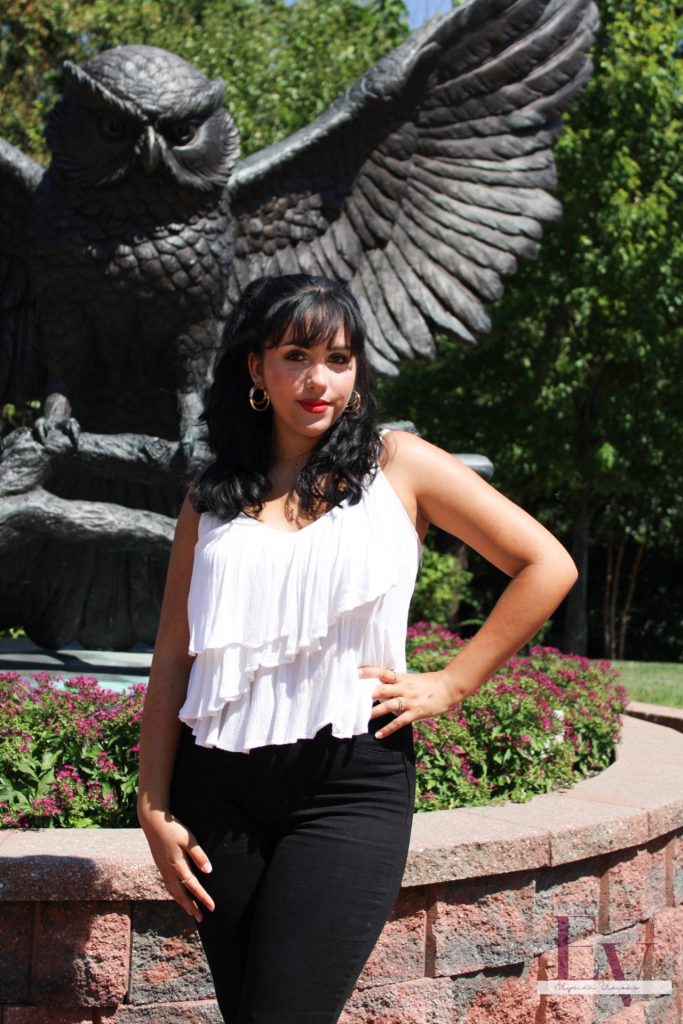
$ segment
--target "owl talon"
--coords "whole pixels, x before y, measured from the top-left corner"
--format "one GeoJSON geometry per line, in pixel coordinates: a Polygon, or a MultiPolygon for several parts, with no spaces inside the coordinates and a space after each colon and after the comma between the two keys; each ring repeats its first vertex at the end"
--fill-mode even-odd
{"type": "Polygon", "coordinates": [[[72,417],[60,424],[60,428],[65,432],[70,439],[75,449],[78,448],[81,430],[79,421],[72,417]]]}
{"type": "Polygon", "coordinates": [[[180,470],[185,473],[190,470],[194,453],[195,444],[193,439],[183,438],[178,444],[178,446],[172,457],[172,464],[175,468],[180,470]]]}
{"type": "Polygon", "coordinates": [[[36,439],[44,446],[47,444],[47,440],[48,422],[45,417],[40,417],[34,421],[33,428],[33,432],[36,439]]]}
{"type": "Polygon", "coordinates": [[[71,442],[74,448],[78,448],[79,441],[81,430],[79,422],[75,418],[59,419],[47,416],[41,416],[33,424],[34,437],[44,446],[48,446],[49,436],[56,431],[66,435],[71,442]]]}

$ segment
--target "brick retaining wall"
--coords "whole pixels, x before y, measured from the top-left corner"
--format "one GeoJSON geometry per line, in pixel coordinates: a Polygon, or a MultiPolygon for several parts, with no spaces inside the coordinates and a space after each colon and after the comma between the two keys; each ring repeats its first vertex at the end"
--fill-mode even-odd
{"type": "MultiPolygon", "coordinates": [[[[531,802],[417,815],[402,893],[340,1021],[346,1024],[683,1024],[683,735],[649,722],[626,718],[617,761],[608,770],[564,792],[535,798],[531,802]],[[597,977],[671,981],[672,993],[655,996],[607,994],[539,996],[538,981],[597,977]]],[[[140,831],[132,830],[51,830],[0,833],[0,1024],[219,1024],[209,975],[193,922],[166,897],[140,831]]]]}

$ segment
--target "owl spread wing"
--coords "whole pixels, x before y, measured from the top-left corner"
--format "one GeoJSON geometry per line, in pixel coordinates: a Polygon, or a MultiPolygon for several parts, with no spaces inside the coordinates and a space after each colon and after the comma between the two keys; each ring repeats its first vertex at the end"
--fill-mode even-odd
{"type": "Polygon", "coordinates": [[[377,64],[309,126],[238,164],[230,183],[237,247],[227,299],[233,303],[246,283],[259,274],[301,272],[329,275],[347,284],[358,299],[367,322],[372,361],[380,372],[393,373],[400,358],[434,354],[433,329],[443,330],[469,343],[490,327],[484,304],[501,296],[501,276],[515,271],[518,258],[536,255],[543,221],[557,218],[561,206],[549,193],[556,180],[552,146],[561,128],[560,119],[591,75],[589,51],[599,20],[593,0],[468,0],[449,14],[431,22],[377,64]]]}
{"type": "Polygon", "coordinates": [[[29,276],[24,255],[26,247],[26,228],[34,193],[45,173],[41,166],[0,137],[0,405],[6,401],[39,396],[43,384],[38,345],[38,325],[33,302],[31,298],[29,276]]]}

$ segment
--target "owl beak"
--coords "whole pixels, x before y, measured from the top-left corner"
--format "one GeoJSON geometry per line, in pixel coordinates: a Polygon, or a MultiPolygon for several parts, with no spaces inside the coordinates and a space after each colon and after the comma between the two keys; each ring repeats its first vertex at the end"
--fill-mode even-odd
{"type": "Polygon", "coordinates": [[[146,173],[151,174],[157,168],[161,155],[161,148],[159,140],[153,128],[148,125],[142,137],[142,143],[140,157],[142,165],[146,173]]]}

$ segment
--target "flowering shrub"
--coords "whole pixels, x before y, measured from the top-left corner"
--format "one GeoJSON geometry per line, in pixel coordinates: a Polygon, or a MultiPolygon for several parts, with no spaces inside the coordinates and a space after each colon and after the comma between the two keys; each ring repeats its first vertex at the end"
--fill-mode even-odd
{"type": "Polygon", "coordinates": [[[464,601],[478,611],[478,604],[470,585],[474,573],[464,569],[454,554],[439,552],[427,544],[423,549],[420,567],[410,605],[409,622],[425,620],[452,623],[461,602],[464,601]]]}
{"type": "MultiPolygon", "coordinates": [[[[559,786],[569,786],[582,776],[603,769],[612,762],[620,730],[620,715],[629,701],[625,688],[617,683],[618,673],[606,662],[592,662],[582,657],[563,654],[552,648],[532,647],[527,657],[514,657],[460,707],[442,716],[415,724],[418,811],[496,802],[505,799],[521,801],[559,786]]],[[[465,643],[458,635],[440,627],[419,623],[409,627],[407,642],[408,668],[412,671],[434,671],[443,667],[465,643]]]]}
{"type": "MultiPolygon", "coordinates": [[[[602,769],[611,763],[620,727],[619,714],[627,704],[626,690],[615,682],[617,674],[606,662],[593,662],[548,648],[532,648],[527,657],[515,657],[461,707],[435,719],[421,721],[415,728],[418,786],[416,808],[426,810],[489,803],[505,799],[522,801],[557,786],[569,785],[582,775],[602,769]]],[[[27,681],[15,673],[0,673],[0,823],[3,827],[64,826],[134,827],[139,723],[145,688],[141,683],[120,694],[100,688],[94,678],[80,677],[66,681],[60,689],[52,678],[43,673],[27,681]]],[[[432,671],[443,667],[464,643],[459,636],[441,627],[419,623],[409,628],[406,644],[410,671],[432,671]]]]}
{"type": "Polygon", "coordinates": [[[48,674],[36,674],[29,683],[17,673],[0,674],[0,823],[4,827],[54,826],[69,827],[124,827],[136,825],[135,806],[137,782],[137,744],[145,685],[135,685],[124,695],[100,688],[96,680],[81,676],[65,681],[61,690],[48,674]]]}

